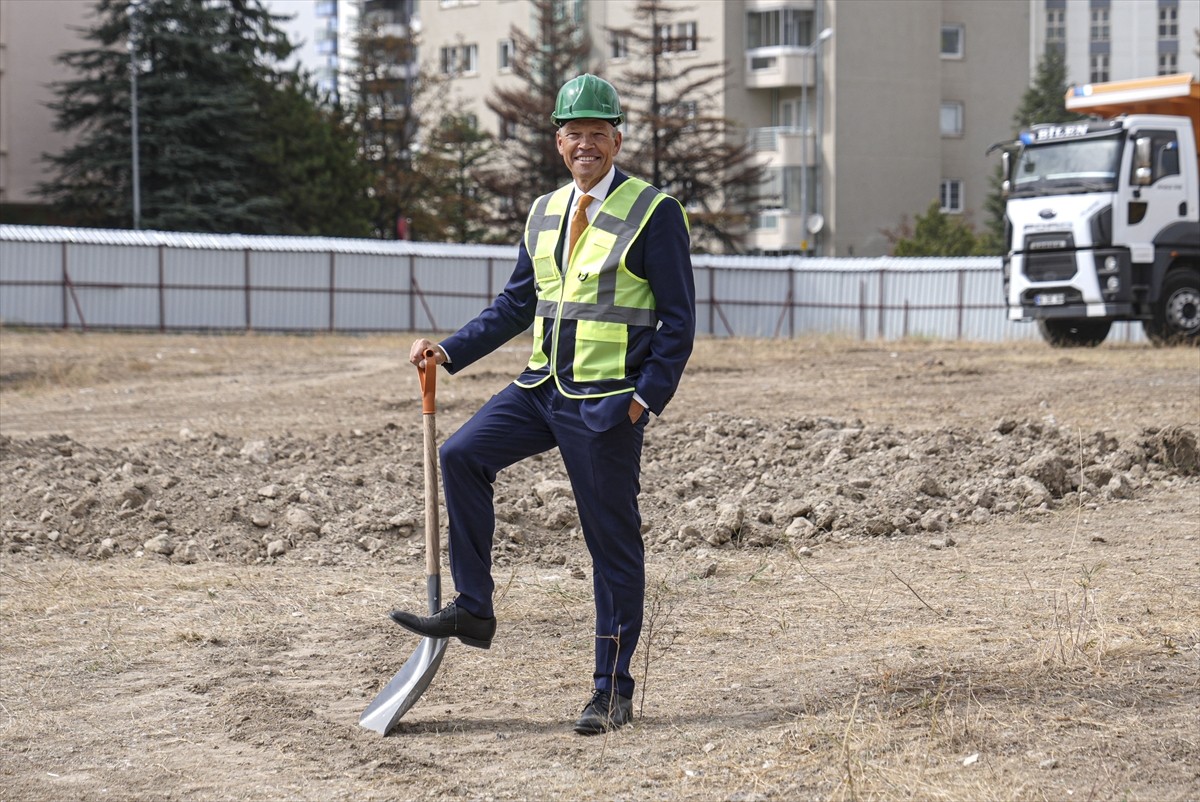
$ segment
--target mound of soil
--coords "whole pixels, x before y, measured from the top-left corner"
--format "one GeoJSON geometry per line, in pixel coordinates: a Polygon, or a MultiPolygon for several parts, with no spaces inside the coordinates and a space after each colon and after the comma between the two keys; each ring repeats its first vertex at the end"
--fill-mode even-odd
{"type": "MultiPolygon", "coordinates": [[[[1086,436],[1033,421],[1000,420],[987,431],[955,426],[913,432],[894,426],[812,417],[774,421],[707,414],[690,421],[656,422],[644,458],[642,505],[648,549],[679,551],[698,547],[793,546],[852,536],[951,536],[958,522],[984,523],[993,517],[1079,506],[1092,509],[1108,500],[1134,498],[1142,488],[1169,483],[1197,473],[1196,436],[1183,426],[1146,430],[1124,442],[1099,430],[1086,436]]],[[[0,436],[1,548],[30,555],[64,554],[89,560],[154,555],[173,562],[299,560],[328,564],[362,558],[410,560],[423,548],[421,433],[389,424],[380,428],[319,436],[286,435],[260,440],[182,430],[178,437],[123,447],[88,446],[62,434],[28,439],[0,436]]],[[[553,452],[514,466],[504,474],[497,488],[497,564],[531,559],[561,565],[580,537],[570,484],[553,452]]]]}

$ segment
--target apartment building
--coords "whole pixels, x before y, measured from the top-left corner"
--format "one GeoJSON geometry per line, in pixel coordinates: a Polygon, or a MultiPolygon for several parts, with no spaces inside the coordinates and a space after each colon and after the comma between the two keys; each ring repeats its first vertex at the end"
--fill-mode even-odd
{"type": "Polygon", "coordinates": [[[68,70],[55,59],[60,52],[82,48],[88,45],[76,29],[90,23],[94,0],[1,0],[0,5],[0,223],[8,220],[6,209],[21,208],[23,214],[38,220],[37,207],[42,199],[36,194],[37,185],[48,178],[41,160],[41,153],[61,151],[68,142],[67,136],[53,129],[54,113],[45,105],[53,99],[49,84],[71,77],[68,70]]]}
{"type": "MultiPolygon", "coordinates": [[[[1200,27],[1200,4],[1189,0],[664,0],[674,9],[671,58],[724,63],[728,68],[715,112],[735,121],[767,170],[768,180],[745,247],[752,252],[874,257],[888,251],[886,232],[938,200],[943,209],[981,226],[995,160],[984,155],[989,145],[1012,135],[1012,116],[1046,46],[1065,52],[1070,82],[1081,83],[1178,71],[1200,73],[1194,32],[1200,27]]],[[[323,88],[348,99],[359,15],[420,33],[422,65],[448,75],[444,108],[473,114],[482,129],[498,134],[499,122],[484,101],[498,87],[512,83],[513,27],[531,34],[536,16],[529,0],[266,0],[277,12],[297,15],[288,32],[304,43],[300,55],[323,88]]],[[[53,132],[48,83],[64,76],[53,55],[81,44],[75,29],[88,23],[93,0],[3,0],[0,4],[0,204],[36,202],[32,192],[42,174],[40,153],[63,146],[63,137],[53,132]]],[[[630,64],[628,46],[610,32],[633,24],[636,0],[562,0],[561,9],[589,35],[594,53],[586,68],[605,74],[618,85],[630,64]]],[[[627,131],[636,135],[640,122],[631,118],[627,131]]]]}
{"type": "Polygon", "coordinates": [[[1034,42],[1034,53],[1042,53],[1046,47],[1058,47],[1065,54],[1069,83],[1078,84],[1180,73],[1200,74],[1200,4],[1192,0],[1032,0],[1034,10],[1030,34],[1034,42]]]}
{"type": "MultiPolygon", "coordinates": [[[[687,44],[669,55],[728,65],[718,113],[735,122],[768,171],[762,207],[756,210],[746,249],[753,252],[869,256],[887,253],[886,230],[896,228],[939,198],[947,212],[969,214],[979,221],[994,164],[984,155],[990,144],[1011,134],[1011,118],[1030,76],[1030,4],[1019,0],[727,0],[720,2],[665,0],[665,6],[678,8],[670,36],[687,44]]],[[[450,101],[477,118],[484,129],[496,131],[499,123],[483,103],[493,89],[512,79],[505,71],[511,52],[510,28],[529,30],[533,8],[523,0],[418,0],[423,52],[438,55],[436,66],[452,78],[450,101]]],[[[590,68],[609,77],[619,88],[627,56],[610,31],[634,24],[635,0],[565,1],[564,13],[573,14],[591,38],[595,56],[590,68]]]]}

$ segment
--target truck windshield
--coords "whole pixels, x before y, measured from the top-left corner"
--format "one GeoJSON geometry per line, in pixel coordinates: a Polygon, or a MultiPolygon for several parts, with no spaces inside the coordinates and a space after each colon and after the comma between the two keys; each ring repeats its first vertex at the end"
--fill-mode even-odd
{"type": "Polygon", "coordinates": [[[1014,173],[1011,195],[1017,197],[1052,194],[1064,194],[1115,190],[1118,173],[1122,140],[1119,136],[1059,141],[1028,146],[1021,151],[1014,173]]]}

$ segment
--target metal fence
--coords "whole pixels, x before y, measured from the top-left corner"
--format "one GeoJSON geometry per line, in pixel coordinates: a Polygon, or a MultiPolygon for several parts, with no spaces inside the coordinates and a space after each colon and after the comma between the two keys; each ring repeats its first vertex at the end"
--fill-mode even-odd
{"type": "MultiPolygon", "coordinates": [[[[32,327],[210,331],[343,332],[452,331],[471,318],[505,286],[517,251],[512,247],[322,238],[190,234],[0,225],[0,324],[32,327]]],[[[698,333],[711,336],[781,338],[827,334],[886,340],[915,337],[940,340],[1003,341],[1037,338],[1036,327],[1006,320],[998,258],[916,259],[879,258],[853,259],[695,255],[698,333]]],[[[1118,323],[1111,338],[1137,341],[1141,329],[1118,323]]]]}

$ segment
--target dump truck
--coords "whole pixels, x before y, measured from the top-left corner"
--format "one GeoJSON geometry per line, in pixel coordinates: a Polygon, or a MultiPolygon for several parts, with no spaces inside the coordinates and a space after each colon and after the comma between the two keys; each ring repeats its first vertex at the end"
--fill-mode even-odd
{"type": "Polygon", "coordinates": [[[1076,122],[1033,125],[1002,153],[1006,214],[1003,280],[1009,320],[1035,321],[1043,338],[1054,347],[1092,347],[1104,341],[1114,321],[1140,321],[1148,338],[1156,344],[1200,342],[1200,86],[1191,74],[1073,86],[1066,94],[1066,108],[1088,116],[1076,122]]]}

